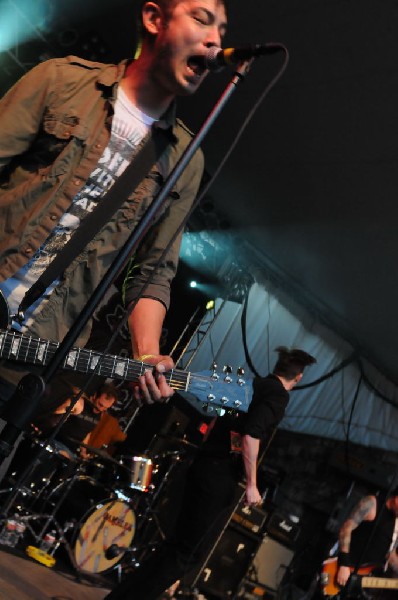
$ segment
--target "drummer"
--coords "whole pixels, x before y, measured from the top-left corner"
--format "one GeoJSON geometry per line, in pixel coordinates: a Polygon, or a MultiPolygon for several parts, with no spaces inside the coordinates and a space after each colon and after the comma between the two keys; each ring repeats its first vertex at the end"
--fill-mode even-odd
{"type": "MultiPolygon", "coordinates": [[[[54,459],[57,453],[63,457],[73,460],[90,457],[86,448],[80,445],[90,441],[90,434],[97,425],[106,424],[107,410],[114,405],[119,396],[119,392],[113,383],[103,383],[92,396],[81,395],[75,404],[69,416],[57,434],[51,445],[55,451],[54,459]]],[[[49,438],[65,414],[75,395],[79,393],[79,389],[73,387],[65,380],[61,389],[56,390],[55,396],[62,401],[56,408],[35,418],[31,432],[22,439],[17,449],[1,484],[4,488],[13,487],[21,474],[26,468],[32,457],[32,452],[40,447],[35,442],[49,438]]],[[[39,488],[41,482],[51,477],[54,470],[54,465],[45,455],[43,463],[36,467],[31,477],[39,488]]],[[[65,463],[59,463],[61,471],[65,471],[65,463]]]]}
{"type": "Polygon", "coordinates": [[[111,457],[118,451],[118,447],[127,439],[127,435],[120,427],[118,419],[107,411],[101,414],[101,418],[94,428],[89,434],[85,440],[88,446],[105,450],[111,457]]]}
{"type": "MultiPolygon", "coordinates": [[[[85,446],[90,445],[90,435],[96,427],[101,424],[105,425],[107,412],[114,404],[117,400],[119,396],[118,390],[113,383],[103,383],[91,397],[78,399],[79,406],[77,410],[71,413],[56,435],[56,444],[61,454],[69,458],[75,458],[79,455],[83,458],[88,458],[89,454],[85,446]]],[[[54,413],[48,417],[48,421],[54,423],[54,417],[59,414],[60,406],[54,413]]],[[[42,422],[38,424],[41,429],[44,427],[48,432],[47,424],[42,422]]]]}

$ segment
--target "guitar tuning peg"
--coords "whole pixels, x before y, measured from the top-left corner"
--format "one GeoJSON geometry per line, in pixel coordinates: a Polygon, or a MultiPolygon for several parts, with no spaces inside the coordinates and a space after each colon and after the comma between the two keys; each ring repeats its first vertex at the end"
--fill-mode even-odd
{"type": "Polygon", "coordinates": [[[232,371],[232,367],[229,365],[225,365],[223,368],[223,372],[227,374],[231,373],[232,371]]]}
{"type": "Polygon", "coordinates": [[[218,366],[216,362],[213,361],[211,365],[211,369],[214,373],[217,369],[217,365],[218,366]]]}
{"type": "Polygon", "coordinates": [[[237,371],[237,375],[239,376],[243,376],[245,373],[244,368],[240,367],[238,367],[237,371]]]}

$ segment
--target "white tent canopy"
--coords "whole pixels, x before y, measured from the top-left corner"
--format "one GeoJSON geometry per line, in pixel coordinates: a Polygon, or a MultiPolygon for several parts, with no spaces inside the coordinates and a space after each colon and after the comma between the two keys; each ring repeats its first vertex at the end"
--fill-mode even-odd
{"type": "MultiPolygon", "coordinates": [[[[301,348],[316,357],[317,363],[306,370],[302,383],[303,388],[292,392],[288,408],[280,427],[286,430],[321,436],[398,452],[398,388],[363,358],[355,359],[352,347],[328,329],[306,311],[269,283],[264,285],[256,283],[250,288],[244,329],[249,356],[258,374],[265,375],[273,369],[277,356],[275,347],[282,346],[301,348]],[[325,376],[324,380],[310,387],[304,386],[325,376]],[[338,368],[337,372],[328,377],[327,375],[338,368]],[[338,369],[344,361],[349,363],[338,369]]],[[[190,371],[208,370],[213,359],[221,369],[223,365],[232,365],[235,372],[237,367],[244,367],[246,379],[253,376],[249,369],[245,355],[242,331],[242,317],[244,305],[218,299],[216,303],[216,316],[193,356],[189,366],[190,371]]]]}

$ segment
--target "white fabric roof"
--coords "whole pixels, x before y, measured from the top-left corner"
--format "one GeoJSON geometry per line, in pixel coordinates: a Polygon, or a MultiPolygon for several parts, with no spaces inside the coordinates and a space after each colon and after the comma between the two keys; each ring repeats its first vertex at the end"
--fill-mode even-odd
{"type": "MultiPolygon", "coordinates": [[[[318,384],[293,391],[286,414],[281,424],[283,429],[347,441],[363,445],[398,451],[398,388],[364,359],[355,360],[318,384]]],[[[345,342],[275,288],[256,283],[252,286],[248,298],[246,328],[247,345],[251,361],[260,375],[266,375],[274,366],[277,356],[274,350],[280,345],[302,348],[317,358],[317,363],[306,370],[301,385],[313,382],[333,371],[346,359],[353,356],[353,349],[345,342]]],[[[226,364],[233,366],[234,372],[238,366],[244,367],[246,380],[252,376],[245,357],[241,324],[243,305],[218,299],[216,303],[216,316],[189,364],[189,370],[195,372],[209,369],[213,359],[220,369],[226,364]]]]}

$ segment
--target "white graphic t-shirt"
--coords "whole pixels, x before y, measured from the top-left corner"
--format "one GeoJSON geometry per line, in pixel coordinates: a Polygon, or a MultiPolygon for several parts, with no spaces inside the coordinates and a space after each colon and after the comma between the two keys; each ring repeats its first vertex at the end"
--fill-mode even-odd
{"type": "MultiPolygon", "coordinates": [[[[69,208],[64,214],[57,225],[29,262],[13,276],[0,284],[0,289],[7,298],[11,315],[16,314],[20,303],[26,292],[40,276],[63,246],[67,243],[85,216],[94,210],[98,203],[108,190],[127,167],[137,147],[152,126],[154,119],[146,115],[134,106],[127,97],[123,90],[119,87],[116,101],[111,134],[108,145],[82,189],[76,194],[69,208]]],[[[46,301],[57,283],[56,280],[45,292],[42,297],[27,310],[25,316],[25,324],[28,324],[39,304],[46,301]]],[[[23,329],[14,321],[13,326],[18,329],[23,329]]]]}

